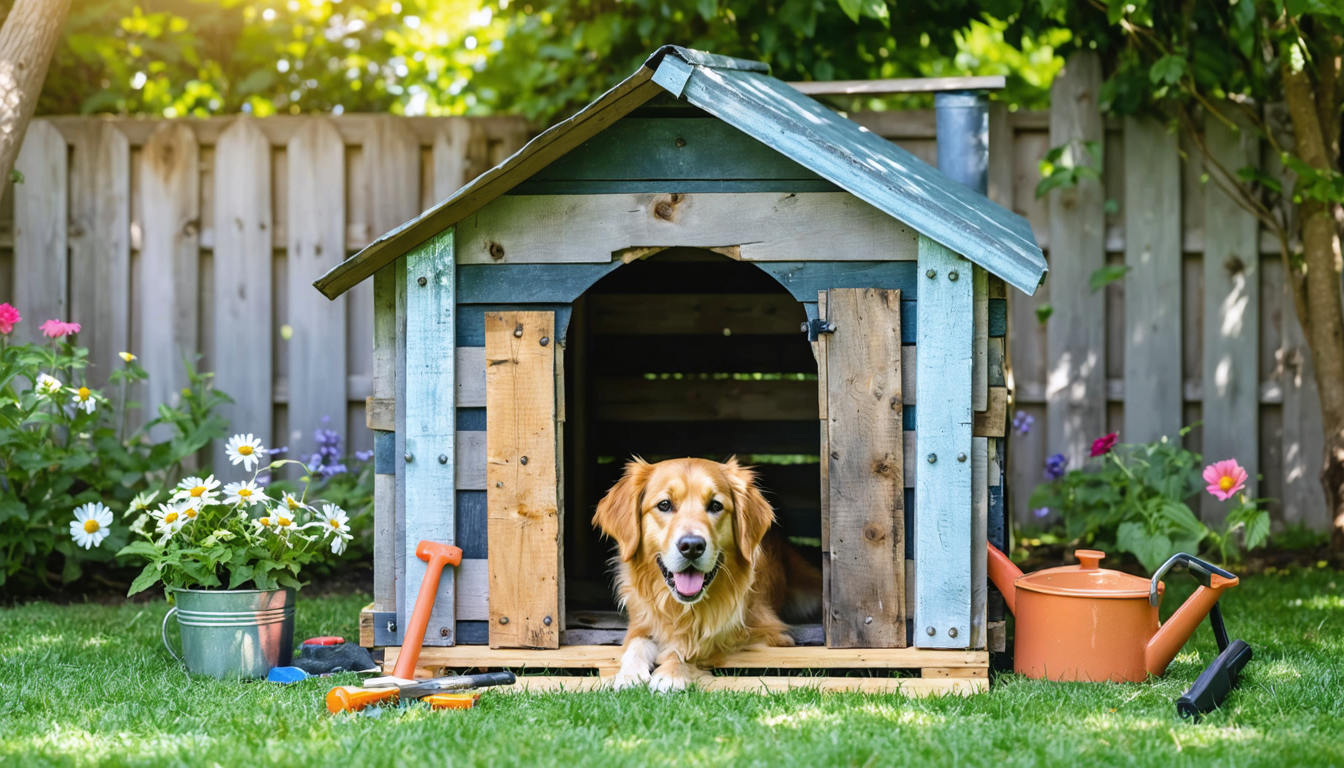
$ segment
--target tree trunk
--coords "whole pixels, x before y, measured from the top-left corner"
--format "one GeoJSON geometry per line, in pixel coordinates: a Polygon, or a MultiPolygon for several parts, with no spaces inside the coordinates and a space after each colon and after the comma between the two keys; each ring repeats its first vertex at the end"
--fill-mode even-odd
{"type": "Polygon", "coordinates": [[[72,0],[16,0],[0,31],[0,199],[11,186],[8,182],[28,124],[34,112],[40,91],[72,0]]]}
{"type": "MultiPolygon", "coordinates": [[[[1336,560],[1344,560],[1344,304],[1341,300],[1341,271],[1344,267],[1338,230],[1330,208],[1322,202],[1304,199],[1299,206],[1304,257],[1301,265],[1288,264],[1286,279],[1291,281],[1295,307],[1316,367],[1316,381],[1320,398],[1324,436],[1324,458],[1321,479],[1333,517],[1332,546],[1336,560]]],[[[1323,171],[1334,170],[1333,157],[1316,106],[1316,97],[1308,71],[1294,72],[1286,62],[1283,68],[1285,96],[1294,129],[1297,155],[1307,164],[1323,171]]]]}

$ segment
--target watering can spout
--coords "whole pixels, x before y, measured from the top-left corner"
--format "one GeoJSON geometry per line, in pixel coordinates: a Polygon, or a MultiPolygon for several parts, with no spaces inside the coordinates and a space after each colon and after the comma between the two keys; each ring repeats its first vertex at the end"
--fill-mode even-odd
{"type": "MultiPolygon", "coordinates": [[[[1239,582],[1238,577],[1219,573],[1204,573],[1208,581],[1207,586],[1200,586],[1157,631],[1147,644],[1144,656],[1146,670],[1152,675],[1159,676],[1163,674],[1170,663],[1218,601],[1225,589],[1236,586],[1239,582]]],[[[1154,577],[1155,584],[1168,566],[1164,566],[1154,577]]]]}
{"type": "Polygon", "coordinates": [[[1003,596],[1006,606],[1011,613],[1016,614],[1015,606],[1016,590],[1015,582],[1023,575],[1022,571],[1002,552],[992,544],[988,544],[988,576],[995,586],[1003,596]]]}

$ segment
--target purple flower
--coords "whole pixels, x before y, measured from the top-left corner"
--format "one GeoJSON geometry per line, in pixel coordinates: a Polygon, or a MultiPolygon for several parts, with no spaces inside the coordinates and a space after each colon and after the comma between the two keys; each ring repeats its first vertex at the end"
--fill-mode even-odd
{"type": "Polygon", "coordinates": [[[1035,421],[1035,417],[1019,409],[1016,413],[1012,421],[1012,429],[1022,435],[1028,434],[1033,426],[1035,421]]]}
{"type": "Polygon", "coordinates": [[[268,453],[270,457],[274,457],[286,455],[289,449],[286,445],[282,447],[274,448],[269,449],[268,453]]]}
{"type": "MultiPolygon", "coordinates": [[[[314,431],[314,439],[317,445],[317,451],[308,458],[306,465],[310,473],[326,478],[347,472],[347,468],[341,461],[341,438],[339,433],[333,430],[322,427],[314,431]]],[[[324,416],[321,421],[325,425],[331,421],[330,416],[324,416]]]]}
{"type": "Polygon", "coordinates": [[[361,462],[368,462],[374,455],[374,451],[370,450],[365,451],[355,451],[354,455],[357,460],[361,462]]]}
{"type": "Polygon", "coordinates": [[[1048,481],[1057,481],[1065,475],[1066,467],[1068,460],[1063,454],[1058,453],[1046,459],[1044,473],[1044,478],[1048,481]]]}
{"type": "Polygon", "coordinates": [[[1043,518],[1050,513],[1050,509],[1047,507],[1044,507],[1033,510],[1033,515],[1038,518],[1043,518]]]}

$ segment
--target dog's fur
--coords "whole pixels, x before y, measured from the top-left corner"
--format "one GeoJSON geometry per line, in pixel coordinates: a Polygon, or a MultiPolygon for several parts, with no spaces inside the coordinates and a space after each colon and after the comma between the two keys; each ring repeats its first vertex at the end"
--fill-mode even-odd
{"type": "Polygon", "coordinates": [[[615,563],[618,598],[630,617],[621,669],[614,683],[618,689],[648,681],[655,690],[677,690],[702,677],[726,654],[752,645],[793,646],[781,616],[800,621],[820,610],[822,574],[793,550],[772,527],[775,513],[756,486],[754,473],[731,459],[726,463],[687,458],[650,464],[638,459],[627,464],[623,477],[598,505],[593,523],[619,545],[615,563]],[[706,542],[703,555],[688,559],[677,544],[688,536],[699,536],[706,542]],[[686,597],[677,584],[690,588],[703,581],[698,593],[686,597]]]}

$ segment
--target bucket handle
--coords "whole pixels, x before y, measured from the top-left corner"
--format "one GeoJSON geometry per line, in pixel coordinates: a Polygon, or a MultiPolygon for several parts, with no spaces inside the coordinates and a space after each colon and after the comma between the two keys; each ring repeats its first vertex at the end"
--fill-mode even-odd
{"type": "Polygon", "coordinates": [[[184,663],[181,657],[174,651],[169,642],[167,635],[167,628],[169,619],[173,617],[178,611],[178,607],[174,606],[165,615],[161,628],[161,639],[165,648],[174,659],[176,661],[180,663],[184,663]]]}

